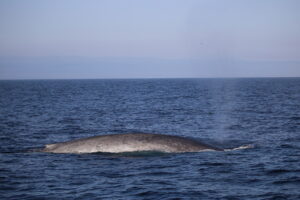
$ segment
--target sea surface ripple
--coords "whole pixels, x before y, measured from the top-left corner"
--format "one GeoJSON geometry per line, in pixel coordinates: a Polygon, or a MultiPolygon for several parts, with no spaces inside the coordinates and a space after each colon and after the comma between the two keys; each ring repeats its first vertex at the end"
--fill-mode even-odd
{"type": "Polygon", "coordinates": [[[242,200],[253,199],[300,199],[300,78],[245,78],[243,79],[144,79],[112,80],[36,80],[0,81],[0,199],[214,199],[242,200]],[[172,154],[146,153],[112,154],[58,154],[31,152],[27,150],[41,147],[46,144],[103,134],[120,133],[146,132],[176,135],[194,138],[225,149],[231,149],[250,144],[253,148],[239,149],[221,152],[205,152],[172,154]]]}

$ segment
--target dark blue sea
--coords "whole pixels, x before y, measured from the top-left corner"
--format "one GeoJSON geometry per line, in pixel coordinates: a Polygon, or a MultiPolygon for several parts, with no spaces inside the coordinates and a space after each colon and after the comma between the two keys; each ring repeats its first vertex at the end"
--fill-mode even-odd
{"type": "Polygon", "coordinates": [[[149,79],[107,80],[34,80],[0,81],[0,199],[156,199],[226,199],[230,200],[243,199],[295,200],[300,199],[300,78],[245,78],[243,79],[149,79]],[[148,154],[58,154],[33,152],[32,149],[41,148],[46,144],[59,142],[91,136],[118,133],[129,133],[131,132],[159,133],[194,138],[220,148],[231,149],[250,144],[251,148],[222,151],[212,151],[192,153],[148,154]]]}

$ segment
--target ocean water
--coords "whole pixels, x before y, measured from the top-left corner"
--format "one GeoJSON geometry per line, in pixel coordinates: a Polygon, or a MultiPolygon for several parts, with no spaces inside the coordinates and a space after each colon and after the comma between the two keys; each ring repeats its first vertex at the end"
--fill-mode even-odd
{"type": "Polygon", "coordinates": [[[300,199],[300,78],[252,78],[250,79],[153,79],[121,80],[50,80],[0,81],[0,199],[226,199],[230,200],[241,199],[300,199]],[[230,149],[250,144],[252,148],[233,150],[221,152],[214,151],[206,152],[171,154],[58,154],[31,152],[31,149],[40,148],[47,144],[96,135],[136,132],[158,133],[183,136],[197,139],[221,148],[230,149]]]}

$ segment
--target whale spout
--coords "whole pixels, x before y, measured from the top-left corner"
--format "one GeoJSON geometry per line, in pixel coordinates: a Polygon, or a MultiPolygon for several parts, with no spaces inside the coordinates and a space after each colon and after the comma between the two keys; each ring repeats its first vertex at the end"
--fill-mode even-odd
{"type": "Polygon", "coordinates": [[[52,144],[47,144],[43,150],[42,148],[42,152],[61,153],[94,153],[98,152],[109,153],[137,152],[142,151],[153,151],[169,153],[197,152],[207,150],[212,150],[223,151],[221,149],[205,144],[199,142],[188,138],[177,136],[167,135],[161,134],[139,133],[128,133],[124,134],[115,134],[103,135],[85,138],[64,142],[52,144]]]}

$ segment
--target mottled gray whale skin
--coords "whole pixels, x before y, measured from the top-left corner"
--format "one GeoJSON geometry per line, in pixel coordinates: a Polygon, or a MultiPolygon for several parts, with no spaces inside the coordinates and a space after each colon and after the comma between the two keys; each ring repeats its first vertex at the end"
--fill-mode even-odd
{"type": "Polygon", "coordinates": [[[95,152],[112,153],[134,152],[143,151],[154,151],[170,153],[197,152],[207,150],[213,150],[222,151],[222,149],[216,148],[196,141],[191,139],[178,136],[165,135],[161,134],[137,133],[128,133],[124,134],[117,134],[103,135],[79,139],[66,142],[45,145],[47,146],[41,152],[62,153],[97,153],[95,152]]]}

